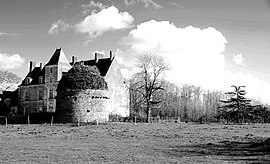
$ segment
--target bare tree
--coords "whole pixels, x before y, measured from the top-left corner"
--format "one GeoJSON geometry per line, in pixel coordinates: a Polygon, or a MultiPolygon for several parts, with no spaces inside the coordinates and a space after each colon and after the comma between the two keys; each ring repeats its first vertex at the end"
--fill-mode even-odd
{"type": "Polygon", "coordinates": [[[14,86],[14,85],[18,84],[21,80],[21,78],[17,76],[17,75],[7,71],[0,71],[0,91],[7,90],[8,90],[14,86]]]}
{"type": "Polygon", "coordinates": [[[183,118],[185,122],[189,122],[190,118],[189,113],[189,105],[191,104],[191,100],[193,92],[194,86],[192,85],[184,84],[181,89],[181,101],[183,105],[183,118]]]}
{"type": "Polygon", "coordinates": [[[176,85],[167,81],[162,81],[162,86],[164,89],[165,90],[160,90],[154,93],[156,94],[153,95],[153,99],[160,100],[162,100],[162,104],[161,102],[157,107],[152,110],[152,115],[160,117],[164,117],[177,118],[180,116],[180,88],[176,85]]]}
{"type": "Polygon", "coordinates": [[[156,91],[164,89],[162,85],[162,81],[161,78],[164,72],[168,70],[168,66],[164,59],[161,56],[153,54],[141,54],[137,59],[137,67],[138,67],[140,71],[133,77],[137,82],[136,88],[132,88],[132,90],[141,94],[143,99],[144,108],[146,113],[147,120],[148,124],[151,120],[150,121],[151,115],[151,110],[154,105],[158,104],[162,101],[160,100],[153,100],[153,95],[156,91]]]}

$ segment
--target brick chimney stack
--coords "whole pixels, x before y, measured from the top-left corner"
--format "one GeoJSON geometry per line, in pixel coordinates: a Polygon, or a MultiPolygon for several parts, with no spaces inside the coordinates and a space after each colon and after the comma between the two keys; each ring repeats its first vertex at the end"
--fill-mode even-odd
{"type": "Polygon", "coordinates": [[[40,71],[42,69],[43,63],[40,62],[40,71]]]}
{"type": "Polygon", "coordinates": [[[99,54],[97,53],[95,53],[95,63],[98,63],[99,58],[99,54]]]}
{"type": "Polygon", "coordinates": [[[77,61],[77,57],[73,56],[72,57],[72,65],[74,65],[77,61]]]}
{"type": "Polygon", "coordinates": [[[30,61],[29,72],[33,71],[34,67],[35,69],[36,63],[36,62],[30,61]]]}
{"type": "Polygon", "coordinates": [[[114,54],[111,50],[110,52],[110,61],[112,61],[114,57],[114,54]]]}

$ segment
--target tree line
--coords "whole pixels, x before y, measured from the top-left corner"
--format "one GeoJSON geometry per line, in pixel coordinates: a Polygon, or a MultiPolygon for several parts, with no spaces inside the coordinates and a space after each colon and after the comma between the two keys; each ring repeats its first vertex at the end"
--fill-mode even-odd
{"type": "Polygon", "coordinates": [[[184,84],[179,86],[163,79],[162,76],[169,68],[164,59],[157,55],[149,54],[145,54],[138,57],[138,68],[141,70],[133,76],[129,81],[130,101],[130,108],[131,110],[130,115],[132,119],[136,117],[138,121],[151,122],[151,118],[158,118],[177,119],[184,122],[213,122],[236,123],[245,123],[258,122],[263,123],[270,122],[270,113],[269,106],[258,101],[252,100],[245,97],[246,92],[243,86],[231,86],[236,90],[231,92],[226,92],[206,90],[199,86],[195,86],[190,84],[184,84]]]}

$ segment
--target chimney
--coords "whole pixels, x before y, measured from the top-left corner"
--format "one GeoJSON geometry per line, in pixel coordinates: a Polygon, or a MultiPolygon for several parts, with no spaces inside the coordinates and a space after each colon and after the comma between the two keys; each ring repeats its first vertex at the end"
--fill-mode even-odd
{"type": "Polygon", "coordinates": [[[29,70],[30,73],[32,71],[33,63],[34,62],[30,61],[29,70]]]}
{"type": "Polygon", "coordinates": [[[36,62],[30,61],[29,72],[33,71],[33,70],[36,66],[36,62]]]}
{"type": "Polygon", "coordinates": [[[95,53],[95,63],[98,63],[99,58],[99,54],[97,53],[95,53]]]}
{"type": "Polygon", "coordinates": [[[114,54],[111,50],[110,52],[110,61],[112,61],[114,57],[114,54]]]}
{"type": "Polygon", "coordinates": [[[43,64],[40,62],[40,71],[42,68],[43,64]]]}
{"type": "Polygon", "coordinates": [[[77,57],[73,56],[72,57],[72,65],[74,65],[77,61],[77,57]]]}
{"type": "Polygon", "coordinates": [[[35,62],[31,61],[30,60],[29,72],[30,72],[34,69],[35,65],[35,62]]]}

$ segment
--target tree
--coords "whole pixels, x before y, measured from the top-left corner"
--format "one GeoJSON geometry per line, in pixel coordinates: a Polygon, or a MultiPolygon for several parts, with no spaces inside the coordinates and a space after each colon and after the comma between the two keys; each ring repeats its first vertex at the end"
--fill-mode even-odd
{"type": "Polygon", "coordinates": [[[189,122],[190,118],[189,113],[189,107],[191,104],[191,100],[193,92],[194,86],[192,85],[184,84],[181,89],[181,101],[183,105],[183,118],[186,123],[189,122]]]}
{"type": "Polygon", "coordinates": [[[178,118],[180,115],[180,88],[176,85],[168,81],[163,80],[162,83],[163,90],[159,90],[153,94],[152,99],[158,100],[162,100],[162,103],[161,103],[151,111],[152,116],[157,117],[163,117],[178,118]]]}
{"type": "Polygon", "coordinates": [[[17,75],[7,71],[0,71],[0,91],[8,90],[10,89],[21,81],[21,78],[17,76],[17,75]]]}
{"type": "Polygon", "coordinates": [[[150,121],[151,115],[151,110],[153,107],[161,102],[161,100],[153,100],[153,96],[156,91],[164,89],[162,85],[162,83],[161,78],[163,73],[168,70],[168,66],[165,61],[161,56],[152,54],[142,54],[144,55],[140,55],[137,59],[137,67],[138,67],[140,71],[134,75],[133,79],[134,79],[136,84],[135,86],[134,84],[135,88],[131,88],[132,90],[141,94],[143,102],[147,120],[148,124],[151,120],[150,121]]]}
{"type": "Polygon", "coordinates": [[[226,117],[228,122],[229,119],[238,123],[242,123],[244,118],[244,117],[248,115],[248,110],[251,109],[251,105],[250,104],[251,100],[244,97],[246,93],[246,92],[243,88],[246,86],[236,86],[232,85],[231,87],[234,87],[236,91],[224,93],[230,97],[228,100],[220,100],[224,105],[219,108],[221,108],[221,112],[219,112],[220,115],[226,117]],[[241,122],[240,120],[241,118],[241,122]]]}

